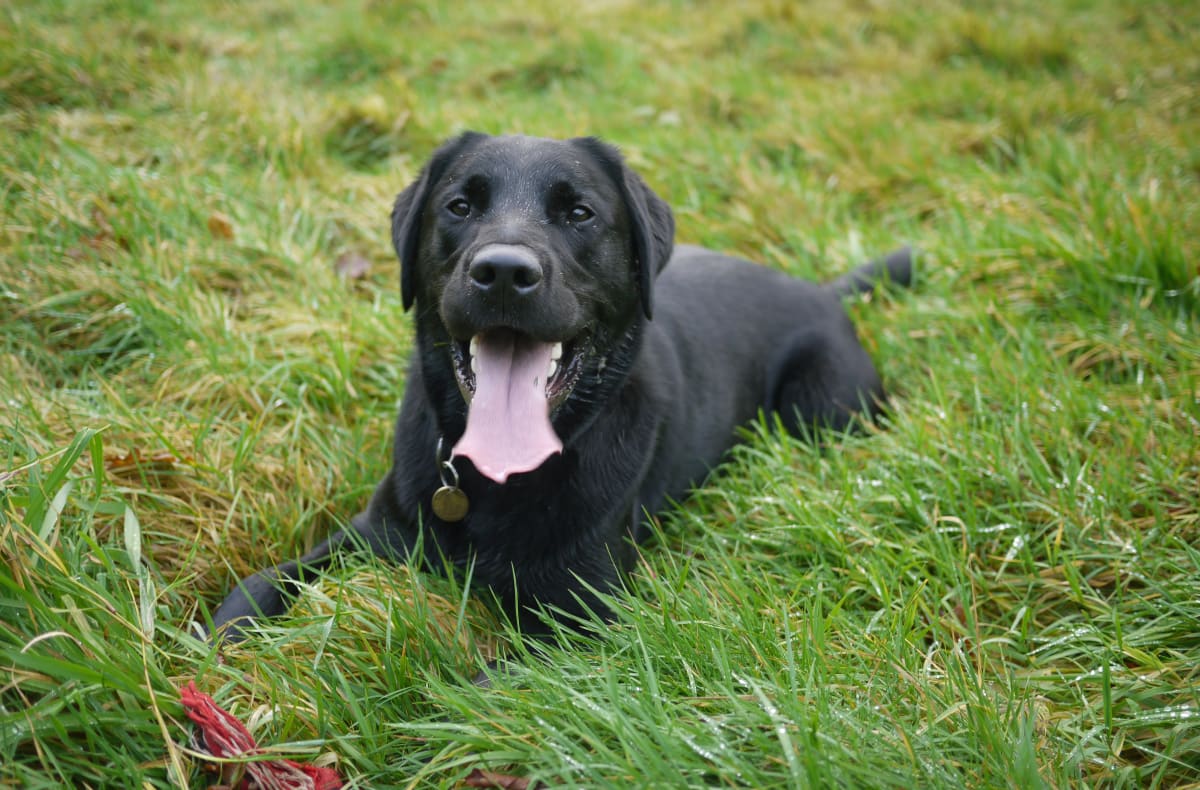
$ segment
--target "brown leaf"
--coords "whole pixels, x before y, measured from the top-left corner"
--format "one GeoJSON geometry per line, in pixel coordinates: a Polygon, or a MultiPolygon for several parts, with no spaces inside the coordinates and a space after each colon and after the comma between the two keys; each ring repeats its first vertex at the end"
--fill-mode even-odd
{"type": "MultiPolygon", "coordinates": [[[[487,788],[493,790],[528,790],[531,786],[529,779],[490,771],[486,771],[476,768],[471,773],[464,781],[464,786],[474,788],[487,788]]],[[[540,782],[533,786],[534,790],[544,787],[540,782]]]]}
{"type": "Polygon", "coordinates": [[[117,456],[106,456],[104,460],[105,469],[110,472],[119,474],[131,469],[145,469],[149,468],[168,469],[180,463],[180,459],[167,451],[157,451],[146,455],[135,449],[127,453],[117,456]]]}
{"type": "Polygon", "coordinates": [[[337,258],[334,264],[335,271],[341,278],[355,280],[364,278],[370,273],[371,265],[369,260],[359,253],[353,251],[344,253],[337,258]]]}
{"type": "Polygon", "coordinates": [[[82,260],[89,257],[88,249],[102,253],[113,248],[113,243],[117,242],[124,248],[129,249],[124,240],[115,239],[113,229],[105,214],[99,207],[93,206],[90,215],[94,227],[92,232],[82,237],[81,241],[83,246],[73,246],[66,251],[65,255],[74,260],[82,260]]]}
{"type": "Polygon", "coordinates": [[[93,206],[91,213],[91,218],[96,228],[96,233],[89,238],[90,243],[94,245],[113,238],[113,229],[105,214],[100,208],[93,206]]]}
{"type": "Polygon", "coordinates": [[[207,219],[207,226],[210,234],[216,238],[227,240],[231,240],[234,235],[234,229],[231,219],[226,215],[220,212],[215,212],[207,219]]]}

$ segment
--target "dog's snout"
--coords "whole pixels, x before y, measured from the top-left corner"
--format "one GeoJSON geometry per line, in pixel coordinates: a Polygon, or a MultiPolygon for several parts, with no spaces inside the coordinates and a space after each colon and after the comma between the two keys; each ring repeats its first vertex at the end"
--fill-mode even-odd
{"type": "Polygon", "coordinates": [[[527,295],[537,290],[543,278],[542,268],[533,252],[521,246],[493,244],[481,249],[470,262],[468,273],[474,285],[483,291],[527,295]]]}

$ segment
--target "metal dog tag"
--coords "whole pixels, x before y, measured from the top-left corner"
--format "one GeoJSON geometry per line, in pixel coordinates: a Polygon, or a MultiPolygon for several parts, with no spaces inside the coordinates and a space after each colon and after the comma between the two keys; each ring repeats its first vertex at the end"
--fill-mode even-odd
{"type": "Polygon", "coordinates": [[[459,477],[456,469],[450,459],[443,460],[443,440],[439,436],[436,453],[436,459],[439,465],[439,475],[442,485],[434,493],[432,499],[432,509],[435,516],[444,522],[453,523],[462,520],[469,512],[469,498],[459,486],[459,477]]]}
{"type": "Polygon", "coordinates": [[[469,509],[469,500],[466,494],[460,488],[450,485],[444,485],[434,492],[432,499],[432,508],[435,515],[444,522],[458,522],[465,517],[469,509]]]}

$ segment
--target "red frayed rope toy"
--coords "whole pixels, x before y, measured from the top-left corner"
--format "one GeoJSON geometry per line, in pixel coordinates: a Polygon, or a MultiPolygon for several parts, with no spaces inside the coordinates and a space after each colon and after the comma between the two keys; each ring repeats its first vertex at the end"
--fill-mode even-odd
{"type": "MultiPolygon", "coordinates": [[[[211,696],[198,691],[193,680],[181,690],[182,702],[188,716],[198,727],[205,749],[218,758],[231,758],[251,756],[262,753],[250,733],[238,719],[217,705],[211,696]]],[[[247,776],[238,786],[240,790],[337,790],[344,785],[337,772],[330,768],[302,764],[286,759],[252,761],[243,763],[247,776]]]]}

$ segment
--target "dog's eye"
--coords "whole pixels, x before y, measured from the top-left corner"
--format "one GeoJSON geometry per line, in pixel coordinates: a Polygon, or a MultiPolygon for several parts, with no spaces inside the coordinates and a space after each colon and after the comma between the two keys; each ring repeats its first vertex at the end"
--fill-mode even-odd
{"type": "Polygon", "coordinates": [[[471,213],[471,206],[465,199],[459,198],[450,202],[446,207],[448,211],[456,217],[465,218],[471,213]]]}
{"type": "Polygon", "coordinates": [[[595,216],[594,212],[586,206],[582,205],[575,205],[568,213],[568,219],[573,223],[581,223],[591,219],[595,216]]]}

